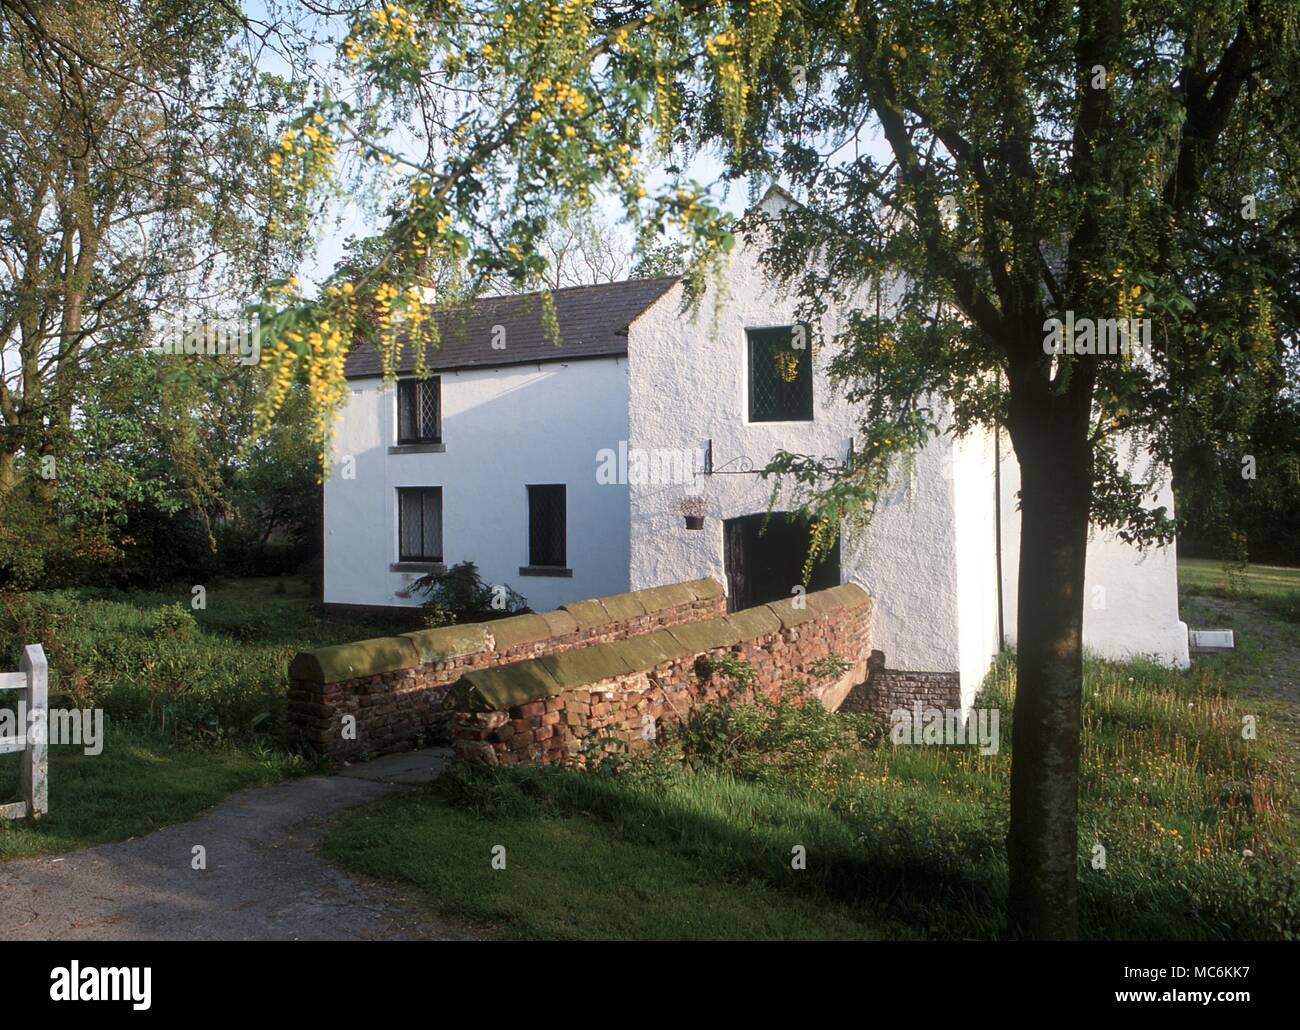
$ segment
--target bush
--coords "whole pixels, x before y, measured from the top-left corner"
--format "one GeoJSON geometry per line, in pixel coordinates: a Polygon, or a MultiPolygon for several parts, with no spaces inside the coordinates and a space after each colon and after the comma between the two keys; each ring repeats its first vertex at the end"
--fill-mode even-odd
{"type": "Polygon", "coordinates": [[[808,691],[807,684],[797,680],[786,686],[775,701],[759,695],[751,702],[722,701],[705,704],[677,731],[670,727],[668,738],[675,739],[685,762],[689,767],[729,773],[743,779],[767,782],[782,782],[806,785],[812,783],[827,766],[869,739],[875,727],[871,717],[828,712],[808,691]]]}
{"type": "Polygon", "coordinates": [[[458,623],[469,623],[493,619],[529,611],[525,598],[507,585],[493,585],[484,583],[474,562],[466,561],[456,564],[444,573],[430,573],[414,581],[406,592],[406,596],[416,595],[422,597],[427,625],[434,627],[458,623]]]}

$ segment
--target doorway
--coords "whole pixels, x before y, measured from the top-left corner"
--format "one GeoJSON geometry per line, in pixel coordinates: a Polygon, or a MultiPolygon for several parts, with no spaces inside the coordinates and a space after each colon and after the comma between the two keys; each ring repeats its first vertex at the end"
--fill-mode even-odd
{"type": "Polygon", "coordinates": [[[829,552],[821,557],[812,570],[810,582],[804,584],[802,572],[811,539],[811,524],[796,513],[773,512],[751,514],[723,521],[724,563],[727,580],[728,610],[734,611],[792,597],[794,588],[801,583],[811,592],[840,584],[840,542],[838,538],[829,552]]]}

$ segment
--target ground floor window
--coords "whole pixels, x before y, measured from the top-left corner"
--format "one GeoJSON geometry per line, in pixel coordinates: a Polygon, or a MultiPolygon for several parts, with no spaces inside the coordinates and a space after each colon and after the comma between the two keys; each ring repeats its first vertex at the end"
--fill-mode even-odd
{"type": "Polygon", "coordinates": [[[529,513],[529,565],[533,567],[564,567],[567,563],[567,510],[565,485],[527,485],[529,513]]]}
{"type": "Polygon", "coordinates": [[[398,516],[399,561],[439,562],[443,561],[442,521],[443,509],[442,487],[398,488],[398,516]]]}

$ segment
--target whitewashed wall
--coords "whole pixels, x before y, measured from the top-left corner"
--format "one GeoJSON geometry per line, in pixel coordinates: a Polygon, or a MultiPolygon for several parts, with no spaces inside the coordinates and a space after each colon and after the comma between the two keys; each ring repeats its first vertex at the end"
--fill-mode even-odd
{"type": "Polygon", "coordinates": [[[975,431],[954,442],[954,504],[957,566],[960,680],[963,708],[971,704],[1000,646],[998,624],[996,512],[997,506],[994,436],[990,432],[975,431]]]}
{"type": "Polygon", "coordinates": [[[602,447],[616,448],[628,435],[627,362],[619,357],[442,374],[444,453],[388,454],[396,439],[396,390],[381,388],[379,379],[356,380],[336,438],[334,472],[325,485],[325,601],[335,603],[389,605],[419,603],[397,597],[397,591],[419,574],[392,572],[389,567],[397,558],[396,487],[442,486],[444,506],[444,557],[448,566],[465,559],[477,562],[485,582],[508,584],[524,595],[535,610],[550,609],[565,601],[626,591],[629,583],[628,494],[626,486],[596,484],[596,452],[602,447]],[[559,483],[567,484],[568,558],[573,578],[521,577],[517,570],[528,563],[528,514],[526,484],[559,483]],[[339,470],[347,456],[355,457],[356,479],[344,479],[339,470]]]}
{"type": "MultiPolygon", "coordinates": [[[[1120,660],[1144,655],[1181,669],[1190,665],[1186,624],[1179,619],[1177,585],[1176,546],[1141,551],[1117,539],[1113,533],[1092,530],[1087,555],[1083,641],[1086,649],[1101,657],[1120,660]]],[[[1015,642],[1016,627],[1020,515],[1016,509],[1020,478],[1018,463],[1004,433],[1002,450],[1003,564],[1005,625],[1009,645],[1015,642]]],[[[1174,505],[1171,485],[1167,477],[1154,498],[1144,501],[1150,507],[1165,506],[1172,516],[1174,505]]],[[[1132,461],[1135,468],[1145,468],[1145,457],[1123,449],[1120,455],[1132,461]]]]}
{"type": "MultiPolygon", "coordinates": [[[[796,302],[765,281],[756,252],[741,245],[729,256],[720,296],[712,285],[694,315],[682,315],[680,286],[669,292],[632,324],[629,339],[631,446],[646,449],[702,448],[711,437],[716,468],[744,455],[761,469],[778,449],[842,459],[857,429],[854,406],[834,393],[824,373],[831,354],[815,350],[814,422],[747,423],[746,328],[794,323],[796,302]]],[[[958,596],[951,440],[935,440],[916,457],[914,477],[876,516],[865,539],[844,540],[841,552],[842,579],[861,585],[874,596],[873,647],[884,651],[890,669],[951,672],[959,670],[958,596]]],[[[722,520],[768,509],[772,484],[755,475],[713,475],[686,485],[631,484],[631,580],[633,589],[707,575],[725,582],[722,520]],[[679,505],[691,489],[705,497],[706,519],[703,531],[686,530],[679,505]]]]}

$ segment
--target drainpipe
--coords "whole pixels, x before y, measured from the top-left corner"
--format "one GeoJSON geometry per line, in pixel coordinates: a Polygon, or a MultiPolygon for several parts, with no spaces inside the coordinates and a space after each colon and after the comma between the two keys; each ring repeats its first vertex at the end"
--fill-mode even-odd
{"type": "Polygon", "coordinates": [[[1002,494],[1001,475],[1000,424],[995,423],[995,543],[997,590],[997,607],[999,651],[1005,651],[1004,598],[1001,510],[1001,500],[1002,494]]]}

